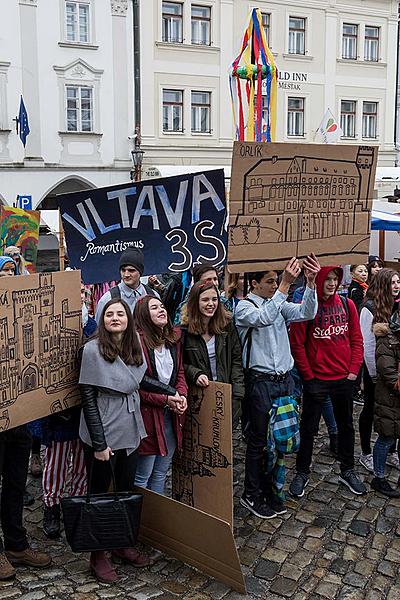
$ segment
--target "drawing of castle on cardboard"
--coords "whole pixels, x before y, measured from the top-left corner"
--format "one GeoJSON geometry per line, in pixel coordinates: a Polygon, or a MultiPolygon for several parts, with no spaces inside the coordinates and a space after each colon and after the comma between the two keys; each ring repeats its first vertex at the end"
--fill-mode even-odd
{"type": "Polygon", "coordinates": [[[80,399],[77,387],[77,353],[82,337],[80,295],[80,273],[71,271],[63,273],[44,273],[35,275],[0,278],[0,304],[1,308],[0,331],[0,430],[8,429],[46,415],[63,410],[78,403],[80,399]]]}
{"type": "Polygon", "coordinates": [[[259,271],[269,268],[283,268],[293,255],[304,259],[311,251],[317,254],[322,264],[349,264],[365,262],[369,251],[370,223],[377,157],[377,147],[367,146],[234,142],[231,183],[228,255],[228,267],[230,272],[259,271]]]}
{"type": "Polygon", "coordinates": [[[174,499],[224,520],[233,526],[232,479],[232,436],[231,413],[231,385],[218,382],[211,382],[207,388],[201,388],[193,387],[190,391],[183,435],[183,445],[182,452],[175,454],[173,465],[172,494],[174,499]]]}

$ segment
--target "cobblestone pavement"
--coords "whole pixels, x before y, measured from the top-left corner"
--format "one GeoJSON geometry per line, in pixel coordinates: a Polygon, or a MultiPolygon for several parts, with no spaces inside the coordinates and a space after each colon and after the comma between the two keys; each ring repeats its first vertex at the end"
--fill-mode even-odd
{"type": "MultiPolygon", "coordinates": [[[[334,599],[361,600],[400,599],[400,500],[389,500],[372,493],[365,497],[354,496],[344,487],[338,484],[338,467],[327,451],[327,436],[323,427],[317,440],[313,472],[304,497],[298,502],[288,500],[288,513],[281,518],[265,521],[251,516],[238,502],[242,490],[244,447],[237,436],[235,443],[236,464],[235,468],[241,483],[235,487],[235,534],[248,589],[247,598],[310,600],[334,599]]],[[[73,554],[67,547],[64,539],[52,543],[44,537],[41,528],[42,515],[39,483],[31,480],[29,488],[36,498],[34,506],[26,511],[26,522],[34,545],[46,547],[53,557],[53,565],[45,571],[19,568],[16,581],[0,585],[0,600],[5,598],[27,600],[57,599],[90,600],[121,598],[171,600],[177,598],[196,600],[216,599],[237,600],[245,597],[190,567],[158,553],[156,562],[150,569],[138,570],[120,566],[121,581],[116,585],[99,584],[89,573],[87,556],[73,554]]],[[[292,479],[294,462],[292,457],[288,462],[288,481],[292,479]]],[[[358,464],[363,479],[370,482],[371,476],[358,464]]],[[[389,480],[395,483],[400,473],[392,469],[389,480]]]]}

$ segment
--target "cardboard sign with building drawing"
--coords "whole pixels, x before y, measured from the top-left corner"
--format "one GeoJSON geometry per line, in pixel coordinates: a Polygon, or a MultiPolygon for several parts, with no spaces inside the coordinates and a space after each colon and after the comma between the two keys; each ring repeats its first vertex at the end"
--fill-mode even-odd
{"type": "Polygon", "coordinates": [[[323,265],[365,263],[369,252],[370,224],[378,147],[372,146],[239,142],[234,142],[231,183],[229,202],[228,266],[229,272],[258,271],[273,268],[282,269],[291,257],[303,258],[314,251],[323,265]]]}
{"type": "Polygon", "coordinates": [[[80,402],[80,397],[77,385],[78,374],[77,367],[77,352],[82,338],[80,288],[80,271],[67,272],[47,273],[26,276],[0,277],[0,432],[44,416],[63,410],[80,402]]]}
{"type": "Polygon", "coordinates": [[[232,527],[233,523],[232,457],[232,430],[231,385],[214,381],[206,388],[193,386],[189,393],[188,404],[183,435],[183,452],[175,454],[173,465],[173,497],[177,500],[196,508],[225,521],[232,527]]]}

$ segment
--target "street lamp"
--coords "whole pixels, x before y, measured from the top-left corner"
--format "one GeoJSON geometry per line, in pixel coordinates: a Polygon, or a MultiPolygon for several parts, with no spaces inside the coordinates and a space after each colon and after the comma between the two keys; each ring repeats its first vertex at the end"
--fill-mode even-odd
{"type": "Polygon", "coordinates": [[[131,173],[131,178],[136,182],[141,181],[142,167],[143,158],[144,152],[141,148],[139,143],[135,143],[135,148],[131,151],[132,161],[135,169],[131,173]],[[132,176],[133,173],[133,178],[132,176]]]}

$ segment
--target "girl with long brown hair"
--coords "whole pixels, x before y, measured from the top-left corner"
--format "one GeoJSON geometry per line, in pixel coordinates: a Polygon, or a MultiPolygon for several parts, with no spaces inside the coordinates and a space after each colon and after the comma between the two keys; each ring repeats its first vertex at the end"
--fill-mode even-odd
{"type": "Polygon", "coordinates": [[[182,436],[186,406],[187,387],[183,367],[180,329],[172,327],[171,321],[163,304],[159,299],[151,296],[146,296],[137,302],[134,315],[147,365],[146,374],[177,389],[174,397],[163,394],[140,391],[140,405],[147,436],[139,445],[139,456],[135,480],[135,485],[163,494],[166,476],[176,449],[180,450],[182,446],[182,436]]]}
{"type": "MultiPolygon", "coordinates": [[[[99,319],[97,335],[86,343],[81,352],[81,363],[79,383],[82,401],[82,410],[79,435],[84,443],[84,447],[87,470],[91,475],[91,493],[107,493],[111,480],[111,470],[107,462],[111,461],[115,474],[117,491],[132,491],[133,487],[140,441],[147,435],[141,415],[138,391],[146,370],[146,365],[129,306],[122,299],[112,299],[106,303],[99,319]]],[[[117,581],[118,577],[106,551],[91,552],[90,568],[99,580],[108,583],[117,581]]],[[[113,556],[136,567],[148,566],[150,560],[134,548],[122,548],[111,552],[113,556]]],[[[170,388],[157,382],[157,391],[169,393],[170,388]]]]}
{"type": "Polygon", "coordinates": [[[232,384],[232,413],[233,423],[236,424],[239,418],[240,404],[244,394],[244,381],[241,351],[241,346],[237,332],[230,315],[222,305],[217,287],[211,282],[197,282],[191,289],[187,306],[187,312],[183,315],[182,323],[185,334],[184,351],[184,364],[186,378],[189,384],[205,387],[213,380],[232,384]]]}
{"type": "Polygon", "coordinates": [[[245,277],[244,273],[228,273],[227,271],[225,279],[225,290],[224,294],[228,302],[228,305],[234,315],[238,302],[244,298],[244,289],[245,277]]]}
{"type": "MultiPolygon", "coordinates": [[[[384,268],[376,273],[372,280],[367,292],[360,314],[360,323],[364,344],[364,368],[363,372],[364,392],[364,404],[359,419],[359,427],[361,446],[361,453],[359,461],[368,471],[373,472],[374,468],[371,444],[372,429],[374,416],[375,396],[375,384],[377,375],[375,354],[376,350],[376,339],[373,328],[376,323],[389,323],[393,313],[398,307],[397,301],[400,290],[400,279],[398,273],[392,269],[384,268]]],[[[399,469],[399,459],[393,446],[388,456],[387,463],[399,469]]]]}

